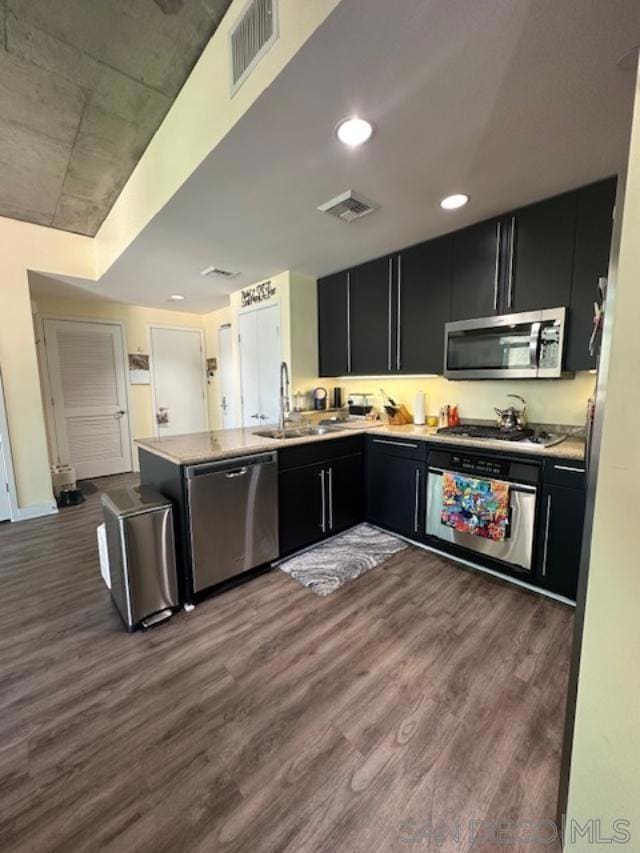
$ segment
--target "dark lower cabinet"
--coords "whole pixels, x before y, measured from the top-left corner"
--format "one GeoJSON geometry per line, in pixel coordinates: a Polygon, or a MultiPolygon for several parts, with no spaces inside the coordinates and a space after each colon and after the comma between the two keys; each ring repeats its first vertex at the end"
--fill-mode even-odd
{"type": "Polygon", "coordinates": [[[323,530],[323,517],[325,510],[321,481],[321,477],[324,467],[321,463],[279,472],[279,534],[281,555],[285,555],[318,541],[326,534],[323,530]]]}
{"type": "Polygon", "coordinates": [[[545,485],[542,492],[540,519],[538,534],[538,582],[542,587],[573,600],[576,598],[584,521],[585,503],[585,489],[553,485],[545,485]]]}
{"type": "MultiPolygon", "coordinates": [[[[286,555],[347,529],[363,520],[364,501],[363,484],[363,454],[359,452],[344,456],[339,455],[340,445],[337,440],[326,444],[327,459],[305,463],[306,458],[310,461],[317,456],[322,445],[317,444],[306,447],[292,448],[288,453],[288,460],[294,460],[295,467],[288,467],[287,460],[281,467],[279,475],[279,519],[280,553],[286,555]]],[[[351,439],[342,439],[344,449],[351,449],[353,445],[351,439]]]]}
{"type": "Polygon", "coordinates": [[[380,452],[370,452],[367,457],[366,484],[366,517],[369,522],[414,539],[422,538],[424,534],[424,505],[426,464],[418,460],[380,452]]]}

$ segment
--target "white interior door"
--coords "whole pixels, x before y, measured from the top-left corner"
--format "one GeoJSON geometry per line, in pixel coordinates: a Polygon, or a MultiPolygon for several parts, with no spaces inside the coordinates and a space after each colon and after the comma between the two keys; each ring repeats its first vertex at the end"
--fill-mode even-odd
{"type": "Polygon", "coordinates": [[[281,362],[280,319],[279,305],[274,305],[257,311],[258,345],[258,361],[260,396],[260,411],[262,423],[277,424],[279,417],[279,374],[281,362]]]}
{"type": "Polygon", "coordinates": [[[228,325],[219,328],[218,337],[219,341],[218,354],[219,379],[220,383],[220,402],[223,430],[236,427],[235,404],[236,395],[235,390],[236,381],[233,366],[233,354],[232,327],[228,325]]]}
{"type": "Polygon", "coordinates": [[[258,362],[259,357],[258,352],[257,322],[256,311],[250,311],[239,315],[238,319],[241,375],[242,417],[242,424],[244,428],[257,427],[260,423],[260,392],[258,362]]]}
{"type": "Polygon", "coordinates": [[[3,446],[2,435],[0,435],[0,522],[10,519],[11,515],[11,511],[9,499],[8,482],[8,478],[5,461],[5,455],[3,446]]]}
{"type": "Polygon", "coordinates": [[[280,312],[279,305],[274,305],[245,312],[239,316],[240,352],[242,394],[242,418],[244,427],[277,423],[279,408],[279,369],[281,361],[280,322],[280,312]]]}
{"type": "Polygon", "coordinates": [[[131,448],[126,387],[125,358],[122,330],[118,324],[69,320],[45,319],[44,326],[46,358],[51,390],[57,454],[59,463],[74,465],[78,479],[108,475],[131,470],[131,448]]]}
{"type": "Polygon", "coordinates": [[[207,425],[205,369],[202,334],[197,330],[162,327],[151,327],[151,350],[154,406],[157,434],[161,436],[183,434],[206,431],[207,425]]]}

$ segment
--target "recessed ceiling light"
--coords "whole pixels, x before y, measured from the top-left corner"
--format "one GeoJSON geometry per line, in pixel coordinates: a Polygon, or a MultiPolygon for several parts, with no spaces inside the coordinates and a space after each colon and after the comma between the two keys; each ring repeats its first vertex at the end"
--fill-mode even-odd
{"type": "Polygon", "coordinates": [[[178,302],[184,301],[186,296],[178,294],[174,294],[169,297],[169,301],[178,302]]]}
{"type": "Polygon", "coordinates": [[[372,123],[366,120],[356,117],[351,117],[340,122],[336,129],[336,134],[339,140],[344,144],[351,147],[356,147],[368,141],[371,137],[374,131],[374,127],[372,123]]]}
{"type": "Polygon", "coordinates": [[[460,194],[453,194],[442,199],[440,205],[443,209],[452,210],[462,207],[469,201],[469,195],[458,193],[460,194]]]}

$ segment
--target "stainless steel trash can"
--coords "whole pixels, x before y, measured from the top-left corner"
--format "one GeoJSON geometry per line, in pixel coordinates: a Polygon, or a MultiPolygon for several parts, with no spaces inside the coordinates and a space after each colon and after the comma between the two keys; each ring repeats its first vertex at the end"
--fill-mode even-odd
{"type": "Polygon", "coordinates": [[[142,485],[119,488],[102,494],[102,504],[107,536],[112,597],[128,630],[132,631],[138,626],[149,627],[171,616],[179,601],[178,594],[173,526],[172,503],[150,487],[142,485]]]}

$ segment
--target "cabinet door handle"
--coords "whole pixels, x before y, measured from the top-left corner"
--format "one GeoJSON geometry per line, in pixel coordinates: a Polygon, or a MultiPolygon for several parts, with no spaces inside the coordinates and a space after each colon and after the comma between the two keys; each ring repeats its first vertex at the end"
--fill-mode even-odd
{"type": "Polygon", "coordinates": [[[397,255],[397,276],[398,280],[397,285],[397,301],[396,350],[396,369],[401,370],[401,299],[402,277],[402,255],[397,255]]]}
{"type": "Polygon", "coordinates": [[[501,231],[502,233],[502,222],[499,220],[496,225],[496,243],[495,258],[494,281],[494,291],[493,308],[496,312],[498,308],[499,277],[500,267],[501,231]]]}
{"type": "Polygon", "coordinates": [[[414,516],[414,532],[417,533],[419,526],[419,508],[420,488],[421,474],[420,469],[416,469],[415,474],[415,493],[414,516]]]}
{"type": "Polygon", "coordinates": [[[516,216],[511,216],[511,234],[509,256],[508,283],[508,297],[507,304],[509,309],[511,309],[513,304],[514,265],[514,257],[516,234],[516,216]]]}
{"type": "Polygon", "coordinates": [[[546,577],[547,571],[548,549],[549,533],[552,508],[552,499],[550,493],[547,496],[546,510],[545,529],[543,549],[542,577],[546,577]]]}
{"type": "Polygon", "coordinates": [[[417,449],[418,445],[413,443],[391,440],[377,439],[373,438],[373,443],[394,446],[405,447],[415,449],[417,449]]]}
{"type": "Polygon", "coordinates": [[[325,472],[323,469],[319,474],[321,486],[321,524],[320,524],[322,532],[325,533],[326,531],[326,497],[325,476],[325,472]]]}
{"type": "Polygon", "coordinates": [[[327,472],[328,478],[328,517],[329,529],[333,530],[334,525],[333,514],[333,491],[332,468],[329,468],[327,472]]]}
{"type": "Polygon", "coordinates": [[[575,467],[571,466],[559,465],[554,464],[554,470],[562,471],[585,474],[585,469],[583,468],[575,467]]]}
{"type": "Polygon", "coordinates": [[[352,366],[352,356],[351,333],[351,273],[347,272],[347,310],[346,314],[347,334],[347,372],[351,374],[352,366]]]}
{"type": "Polygon", "coordinates": [[[392,301],[393,267],[393,262],[390,256],[388,263],[388,370],[392,370],[392,301]]]}

